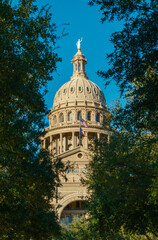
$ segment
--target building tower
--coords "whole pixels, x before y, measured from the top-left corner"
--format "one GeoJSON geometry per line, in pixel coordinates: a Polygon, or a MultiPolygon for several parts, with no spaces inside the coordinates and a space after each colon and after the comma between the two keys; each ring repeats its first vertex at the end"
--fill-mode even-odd
{"type": "Polygon", "coordinates": [[[73,68],[73,74],[69,81],[64,84],[57,92],[55,96],[53,106],[48,116],[49,122],[49,126],[46,130],[43,143],[44,147],[49,149],[53,154],[55,156],[61,158],[63,162],[73,164],[74,168],[67,171],[67,181],[62,178],[62,186],[58,190],[59,197],[58,202],[54,202],[58,212],[61,221],[67,224],[73,220],[73,218],[82,215],[85,211],[83,201],[87,194],[86,189],[80,182],[80,178],[86,174],[86,166],[89,162],[89,150],[93,138],[97,137],[99,139],[104,135],[110,136],[110,132],[107,127],[103,129],[103,119],[106,112],[108,112],[104,95],[103,93],[97,85],[89,80],[86,74],[85,66],[87,62],[84,55],[82,54],[80,44],[81,40],[78,40],[77,45],[77,52],[72,60],[73,68]],[[88,128],[83,126],[82,129],[86,137],[80,137],[80,117],[88,122],[88,128]]]}

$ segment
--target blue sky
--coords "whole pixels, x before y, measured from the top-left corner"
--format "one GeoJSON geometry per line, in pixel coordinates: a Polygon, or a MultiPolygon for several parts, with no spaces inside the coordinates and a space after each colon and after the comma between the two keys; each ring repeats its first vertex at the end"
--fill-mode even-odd
{"type": "MultiPolygon", "coordinates": [[[[69,81],[72,74],[73,69],[71,61],[76,53],[77,52],[76,43],[79,38],[83,37],[83,40],[81,44],[81,51],[85,56],[87,60],[86,71],[88,76],[91,81],[95,83],[103,90],[107,103],[109,108],[114,100],[119,97],[119,92],[117,88],[113,82],[109,87],[105,89],[104,83],[103,79],[97,76],[97,70],[103,70],[108,68],[108,63],[106,59],[106,54],[111,52],[113,50],[113,46],[110,42],[110,35],[116,31],[121,30],[122,26],[119,22],[110,23],[106,22],[103,25],[101,22],[101,12],[99,12],[98,6],[92,7],[88,6],[88,0],[37,0],[37,5],[40,7],[47,4],[51,5],[52,21],[56,23],[57,27],[57,34],[60,36],[65,26],[65,33],[70,34],[57,41],[57,50],[58,56],[62,58],[62,62],[57,64],[57,73],[52,74],[54,78],[48,85],[48,92],[45,98],[48,109],[52,108],[54,97],[56,92],[65,82],[69,81]],[[65,23],[71,24],[67,26],[62,25],[65,23]]],[[[17,0],[13,0],[13,4],[18,2],[17,0]]]]}

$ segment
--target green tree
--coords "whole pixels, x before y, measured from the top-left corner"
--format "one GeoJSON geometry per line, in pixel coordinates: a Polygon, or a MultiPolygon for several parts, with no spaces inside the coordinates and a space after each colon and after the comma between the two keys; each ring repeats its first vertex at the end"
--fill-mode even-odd
{"type": "Polygon", "coordinates": [[[49,236],[58,235],[60,229],[51,201],[55,194],[55,189],[59,182],[58,173],[62,167],[62,162],[57,160],[53,162],[47,151],[39,149],[40,142],[39,137],[44,126],[44,117],[47,113],[47,109],[43,98],[46,92],[46,83],[52,79],[52,73],[56,68],[56,63],[60,60],[55,52],[55,43],[57,39],[55,28],[55,24],[51,22],[51,15],[48,8],[44,8],[39,11],[33,0],[20,0],[18,6],[12,7],[10,1],[2,0],[0,3],[0,102],[0,239],[6,240],[49,239],[49,236]]]}
{"type": "MultiPolygon", "coordinates": [[[[157,65],[158,47],[157,22],[158,24],[157,13],[157,0],[126,0],[122,1],[112,0],[91,0],[89,5],[99,5],[101,11],[103,15],[102,22],[118,20],[118,21],[123,20],[124,26],[121,31],[113,33],[111,37],[111,41],[114,47],[114,51],[106,56],[110,66],[107,71],[102,70],[97,73],[106,80],[106,84],[110,83],[113,79],[120,88],[122,94],[126,93],[126,97],[130,98],[130,102],[127,102],[126,106],[119,117],[125,119],[129,119],[132,123],[132,128],[138,129],[145,129],[152,132],[152,134],[157,134],[158,126],[158,104],[157,106],[158,98],[158,70],[157,65]]],[[[126,125],[129,129],[130,129],[130,125],[126,125]]]]}
{"type": "MultiPolygon", "coordinates": [[[[144,239],[157,239],[158,235],[158,204],[156,196],[153,201],[153,183],[157,177],[158,171],[158,166],[157,162],[158,154],[158,145],[153,139],[152,135],[144,133],[141,137],[129,134],[126,132],[120,132],[112,136],[108,144],[106,138],[100,141],[96,140],[93,149],[92,161],[90,162],[89,171],[86,182],[88,184],[90,197],[89,198],[89,211],[90,221],[95,221],[95,226],[93,223],[93,231],[99,231],[101,239],[115,239],[114,236],[121,233],[120,232],[123,227],[125,233],[132,239],[140,239],[144,237],[144,239]]],[[[120,239],[125,239],[123,237],[124,236],[120,235],[120,239]]]]}
{"type": "Polygon", "coordinates": [[[105,138],[99,142],[95,140],[93,154],[88,177],[87,182],[90,192],[90,218],[96,222],[94,229],[99,230],[100,236],[104,239],[110,239],[120,232],[121,227],[128,234],[131,239],[139,239],[143,238],[150,239],[158,239],[158,221],[157,217],[158,211],[158,177],[158,156],[158,145],[157,141],[158,137],[158,127],[157,123],[158,115],[158,108],[157,104],[158,98],[158,81],[157,58],[158,49],[157,44],[157,1],[145,1],[139,0],[133,1],[129,0],[121,1],[109,0],[105,1],[101,0],[92,0],[89,5],[99,5],[103,16],[102,21],[123,20],[124,26],[122,30],[112,34],[111,41],[114,45],[114,51],[106,56],[109,61],[110,67],[107,71],[99,71],[98,74],[106,80],[106,86],[113,80],[119,86],[121,93],[127,101],[124,107],[121,107],[117,104],[111,115],[113,125],[119,130],[119,133],[114,132],[109,144],[105,138]]]}
{"type": "Polygon", "coordinates": [[[99,236],[98,231],[92,232],[92,228],[91,230],[90,225],[88,219],[84,217],[86,216],[81,216],[80,219],[77,218],[73,220],[73,221],[68,227],[63,225],[62,228],[62,236],[58,238],[53,238],[53,240],[57,239],[60,240],[91,240],[100,239],[99,236]]]}

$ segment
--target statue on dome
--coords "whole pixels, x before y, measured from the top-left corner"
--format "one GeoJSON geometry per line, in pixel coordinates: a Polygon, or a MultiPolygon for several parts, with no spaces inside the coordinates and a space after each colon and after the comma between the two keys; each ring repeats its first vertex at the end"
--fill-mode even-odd
{"type": "Polygon", "coordinates": [[[80,45],[83,39],[83,36],[80,40],[79,38],[76,44],[77,46],[77,48],[78,50],[82,48],[81,47],[80,45]]]}

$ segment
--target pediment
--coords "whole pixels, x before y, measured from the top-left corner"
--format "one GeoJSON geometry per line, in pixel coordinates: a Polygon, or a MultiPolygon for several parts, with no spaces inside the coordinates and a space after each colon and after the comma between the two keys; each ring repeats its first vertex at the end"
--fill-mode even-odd
{"type": "Polygon", "coordinates": [[[65,151],[65,152],[58,155],[55,157],[63,159],[73,155],[75,155],[80,152],[82,152],[86,154],[87,156],[89,152],[89,151],[81,146],[79,146],[70,150],[65,151]]]}

